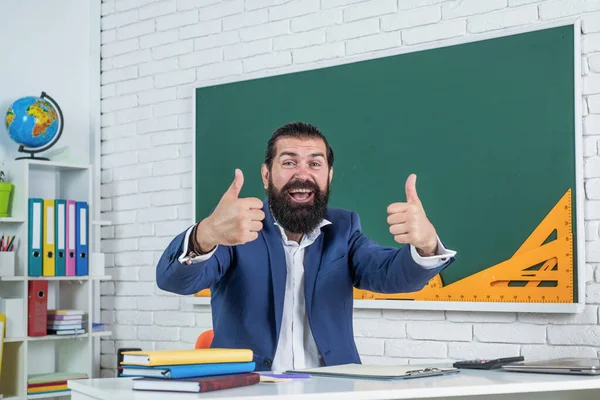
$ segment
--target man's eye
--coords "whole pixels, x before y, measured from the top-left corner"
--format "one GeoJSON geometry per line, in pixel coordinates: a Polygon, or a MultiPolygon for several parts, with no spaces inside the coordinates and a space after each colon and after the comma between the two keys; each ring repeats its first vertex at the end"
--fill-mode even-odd
{"type": "Polygon", "coordinates": [[[321,164],[317,162],[314,162],[310,164],[315,167],[319,167],[321,164]]]}
{"type": "Polygon", "coordinates": [[[283,165],[288,166],[290,166],[294,164],[292,161],[285,161],[283,164],[283,165]]]}

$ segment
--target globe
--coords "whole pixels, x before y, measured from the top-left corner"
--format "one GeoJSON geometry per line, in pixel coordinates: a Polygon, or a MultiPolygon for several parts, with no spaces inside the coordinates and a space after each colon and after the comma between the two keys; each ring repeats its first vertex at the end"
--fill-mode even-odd
{"type": "Polygon", "coordinates": [[[17,100],[8,108],[5,119],[6,127],[9,135],[11,139],[20,145],[19,151],[29,153],[32,158],[38,158],[33,156],[34,153],[46,150],[54,144],[62,131],[62,113],[59,106],[48,96],[43,91],[40,97],[32,96],[22,97],[17,100]]]}

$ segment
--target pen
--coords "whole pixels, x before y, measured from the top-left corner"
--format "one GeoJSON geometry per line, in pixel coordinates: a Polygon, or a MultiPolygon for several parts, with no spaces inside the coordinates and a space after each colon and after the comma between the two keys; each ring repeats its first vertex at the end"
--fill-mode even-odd
{"type": "Polygon", "coordinates": [[[6,247],[6,251],[12,251],[13,249],[13,245],[15,238],[15,236],[11,236],[13,237],[10,237],[9,241],[6,247]]]}

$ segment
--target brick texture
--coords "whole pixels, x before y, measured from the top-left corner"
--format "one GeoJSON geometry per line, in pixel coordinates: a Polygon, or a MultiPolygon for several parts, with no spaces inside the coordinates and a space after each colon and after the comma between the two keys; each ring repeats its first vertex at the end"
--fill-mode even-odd
{"type": "Polygon", "coordinates": [[[583,140],[585,204],[586,290],[587,307],[581,314],[500,313],[382,310],[355,310],[354,325],[357,344],[364,362],[399,365],[521,355],[529,359],[565,356],[598,356],[600,300],[600,159],[598,142],[600,138],[600,0],[164,0],[103,1],[101,24],[101,176],[102,218],[112,221],[112,226],[103,228],[101,246],[114,281],[100,283],[102,317],[113,335],[102,340],[102,376],[114,376],[115,352],[118,347],[137,346],[147,349],[190,348],[199,334],[213,325],[209,307],[193,305],[190,297],[174,296],[155,287],[155,263],[173,236],[192,225],[192,181],[193,89],[198,86],[294,66],[305,68],[318,62],[422,45],[443,44],[447,39],[456,40],[560,19],[566,17],[582,17],[582,70],[583,140]]]}

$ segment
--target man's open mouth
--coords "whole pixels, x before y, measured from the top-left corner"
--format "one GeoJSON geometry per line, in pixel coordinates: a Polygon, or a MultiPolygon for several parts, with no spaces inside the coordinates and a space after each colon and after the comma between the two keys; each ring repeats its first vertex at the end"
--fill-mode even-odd
{"type": "Polygon", "coordinates": [[[292,200],[296,203],[306,203],[311,201],[314,196],[314,192],[310,189],[292,189],[288,191],[288,193],[292,200]]]}

